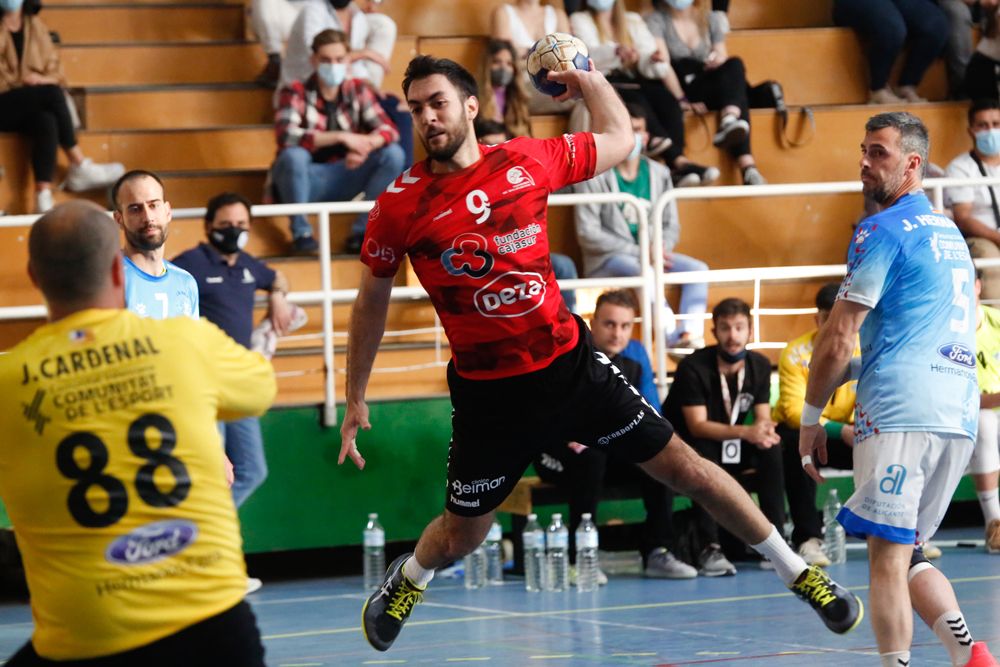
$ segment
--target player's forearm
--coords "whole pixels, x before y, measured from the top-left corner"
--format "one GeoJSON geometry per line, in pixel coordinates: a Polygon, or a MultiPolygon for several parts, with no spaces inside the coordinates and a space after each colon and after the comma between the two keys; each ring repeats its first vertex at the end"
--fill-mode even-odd
{"type": "Polygon", "coordinates": [[[362,281],[362,285],[353,309],[350,324],[347,357],[347,383],[346,396],[348,402],[360,402],[364,399],[374,360],[384,332],[391,288],[391,279],[372,278],[367,272],[362,281]],[[387,288],[383,283],[387,280],[387,288]]]}
{"type": "Polygon", "coordinates": [[[824,329],[817,336],[814,351],[810,362],[809,375],[805,399],[807,404],[821,408],[826,406],[835,389],[848,378],[849,366],[854,350],[854,335],[846,336],[829,329],[824,329]]]}

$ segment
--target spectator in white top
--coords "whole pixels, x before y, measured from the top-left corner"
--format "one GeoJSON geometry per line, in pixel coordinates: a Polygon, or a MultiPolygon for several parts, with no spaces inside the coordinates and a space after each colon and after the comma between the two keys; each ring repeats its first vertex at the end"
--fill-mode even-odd
{"type": "Polygon", "coordinates": [[[671,169],[675,186],[708,184],[719,177],[717,168],[697,165],[683,155],[685,138],[683,113],[677,99],[668,88],[666,82],[674,75],[667,53],[658,47],[652,34],[639,14],[625,11],[624,0],[586,0],[586,9],[572,14],[569,20],[573,33],[586,44],[594,64],[616,88],[624,101],[641,106],[645,112],[649,137],[645,152],[649,157],[662,157],[671,169]]]}
{"type": "MultiPolygon", "coordinates": [[[[955,222],[968,242],[973,258],[1000,258],[1000,207],[997,202],[1000,197],[1000,186],[965,186],[946,189],[945,194],[952,210],[955,222]]],[[[968,133],[973,142],[973,149],[954,158],[946,170],[946,176],[953,178],[976,178],[984,176],[1000,176],[1000,103],[995,99],[972,101],[968,114],[968,133]]],[[[1000,269],[992,268],[983,270],[982,298],[986,300],[1000,299],[1000,269]]]]}
{"type": "Polygon", "coordinates": [[[516,50],[516,57],[523,59],[533,44],[546,35],[556,32],[570,33],[569,21],[563,10],[550,4],[544,4],[539,0],[515,0],[514,2],[498,5],[491,14],[491,38],[512,42],[516,50]]]}

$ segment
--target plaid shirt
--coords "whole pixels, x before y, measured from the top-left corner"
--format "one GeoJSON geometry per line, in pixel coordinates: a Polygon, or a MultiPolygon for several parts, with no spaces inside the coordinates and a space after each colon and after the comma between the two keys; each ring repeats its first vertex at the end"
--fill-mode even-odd
{"type": "MultiPolygon", "coordinates": [[[[335,114],[329,115],[326,101],[320,95],[317,78],[314,74],[304,82],[297,81],[281,89],[275,119],[275,130],[279,150],[293,146],[299,146],[316,153],[315,134],[322,131],[335,130],[365,134],[377,131],[387,144],[398,141],[400,136],[394,124],[382,108],[375,90],[368,82],[360,79],[347,79],[340,85],[335,114]]],[[[328,159],[332,162],[341,158],[333,153],[328,159]]]]}

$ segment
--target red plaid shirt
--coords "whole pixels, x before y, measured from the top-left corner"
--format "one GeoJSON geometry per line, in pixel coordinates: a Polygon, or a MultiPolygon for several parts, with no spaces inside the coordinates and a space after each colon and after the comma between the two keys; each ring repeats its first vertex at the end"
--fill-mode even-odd
{"type": "MultiPolygon", "coordinates": [[[[347,79],[341,84],[334,114],[329,114],[327,103],[320,94],[316,75],[314,74],[307,80],[294,82],[280,91],[279,106],[275,116],[275,130],[279,150],[293,146],[300,146],[312,152],[316,151],[315,134],[322,131],[335,130],[365,134],[378,131],[387,144],[399,141],[397,128],[382,108],[376,90],[367,82],[360,79],[347,79]]],[[[340,159],[336,154],[328,158],[331,162],[340,159]]]]}

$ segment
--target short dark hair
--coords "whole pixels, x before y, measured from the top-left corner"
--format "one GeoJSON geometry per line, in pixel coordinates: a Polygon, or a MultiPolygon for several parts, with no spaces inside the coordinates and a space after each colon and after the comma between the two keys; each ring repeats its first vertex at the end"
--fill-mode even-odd
{"type": "Polygon", "coordinates": [[[56,206],[34,223],[29,232],[28,245],[30,270],[47,301],[67,306],[85,307],[106,288],[110,279],[110,269],[119,251],[119,239],[116,227],[100,207],[88,201],[74,200],[56,206]]]}
{"type": "Polygon", "coordinates": [[[486,48],[486,53],[488,56],[492,56],[502,51],[508,51],[516,58],[516,52],[510,40],[492,38],[488,40],[486,48]]]}
{"type": "Polygon", "coordinates": [[[211,198],[206,206],[205,223],[209,224],[213,222],[219,209],[234,204],[241,204],[246,208],[248,213],[250,213],[252,205],[250,201],[241,194],[233,192],[223,192],[211,198]]]}
{"type": "Polygon", "coordinates": [[[150,178],[157,182],[164,191],[164,199],[166,199],[164,183],[158,175],[150,171],[139,169],[135,169],[127,172],[120,177],[112,187],[110,196],[112,209],[118,211],[120,206],[118,199],[119,192],[121,188],[125,183],[142,178],[150,178]]]}
{"type": "Polygon", "coordinates": [[[921,158],[921,176],[928,162],[929,148],[929,136],[927,128],[918,117],[908,112],[887,112],[871,116],[865,126],[866,132],[873,132],[891,127],[900,133],[900,147],[904,153],[917,153],[921,158]]]}
{"type": "Polygon", "coordinates": [[[437,74],[443,75],[458,91],[460,97],[463,101],[469,97],[478,96],[478,86],[472,74],[458,63],[446,58],[437,58],[427,55],[421,55],[412,59],[407,67],[402,86],[405,97],[408,93],[408,89],[413,82],[437,74]]]}
{"type": "Polygon", "coordinates": [[[343,44],[348,51],[351,50],[347,35],[343,31],[332,29],[325,29],[315,35],[311,44],[311,50],[313,54],[317,53],[322,47],[331,44],[343,44]]]}
{"type": "Polygon", "coordinates": [[[477,118],[474,122],[474,127],[477,140],[487,135],[498,134],[503,134],[506,139],[511,139],[513,135],[507,126],[501,122],[492,120],[477,118]]]}
{"type": "Polygon", "coordinates": [[[840,287],[839,283],[832,282],[823,285],[817,293],[815,299],[815,304],[818,310],[823,311],[830,311],[835,303],[840,287]]]}
{"type": "Polygon", "coordinates": [[[738,315],[745,315],[749,321],[751,315],[751,311],[749,305],[741,299],[734,297],[730,297],[722,300],[715,306],[712,312],[712,316],[713,324],[717,322],[719,319],[738,315]]]}
{"type": "Polygon", "coordinates": [[[989,98],[981,98],[972,101],[967,114],[968,125],[972,125],[976,114],[981,111],[997,109],[1000,109],[1000,100],[989,98]]]}
{"type": "Polygon", "coordinates": [[[602,305],[608,304],[630,309],[636,314],[638,311],[638,307],[632,291],[625,289],[609,290],[599,295],[595,305],[594,311],[595,315],[602,305]]]}
{"type": "Polygon", "coordinates": [[[631,102],[625,104],[628,114],[630,118],[648,120],[646,110],[642,105],[631,102]]]}

